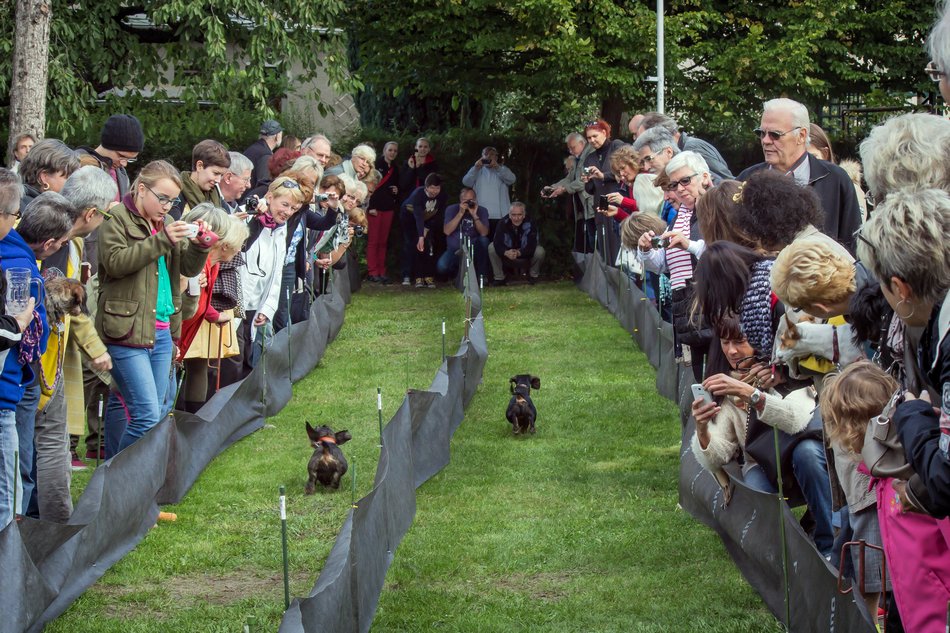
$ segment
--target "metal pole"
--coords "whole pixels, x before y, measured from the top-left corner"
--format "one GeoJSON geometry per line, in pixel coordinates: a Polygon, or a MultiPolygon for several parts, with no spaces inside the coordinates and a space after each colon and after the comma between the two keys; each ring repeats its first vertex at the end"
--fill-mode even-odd
{"type": "MultiPolygon", "coordinates": [[[[780,541],[782,549],[781,554],[781,558],[784,582],[785,622],[785,626],[786,630],[790,630],[790,607],[789,584],[789,573],[787,555],[787,539],[785,530],[784,515],[784,509],[785,499],[784,495],[781,462],[781,455],[778,431],[777,427],[773,427],[774,448],[776,457],[777,483],[779,511],[778,515],[779,519],[780,541]]],[[[750,404],[751,407],[755,406],[750,404]]]]}
{"type": "Polygon", "coordinates": [[[285,610],[289,608],[290,603],[289,582],[289,568],[288,555],[287,532],[285,486],[281,485],[279,488],[279,500],[281,527],[283,567],[284,596],[285,602],[285,610]]]}
{"type": "Polygon", "coordinates": [[[351,479],[351,507],[355,509],[358,507],[356,503],[356,493],[357,487],[356,474],[355,459],[351,465],[350,469],[351,479]]]}
{"type": "Polygon", "coordinates": [[[382,411],[381,388],[377,386],[377,405],[378,413],[379,435],[380,440],[379,443],[379,447],[382,448],[383,444],[383,424],[382,411]]]}
{"type": "Polygon", "coordinates": [[[657,112],[664,113],[665,105],[664,93],[665,91],[665,73],[664,69],[665,63],[664,24],[664,4],[663,0],[657,0],[657,101],[657,112]]]}
{"type": "Polygon", "coordinates": [[[441,330],[442,336],[442,361],[444,362],[446,359],[446,323],[443,317],[441,330]]]}
{"type": "Polygon", "coordinates": [[[12,517],[11,522],[15,522],[18,508],[17,482],[20,477],[19,464],[19,453],[18,449],[14,449],[14,458],[15,478],[13,484],[13,496],[12,517]]]}
{"type": "Polygon", "coordinates": [[[99,427],[97,442],[96,465],[97,469],[100,464],[100,460],[102,452],[103,437],[104,433],[103,396],[100,392],[98,403],[98,418],[99,422],[98,429],[99,427]]]}

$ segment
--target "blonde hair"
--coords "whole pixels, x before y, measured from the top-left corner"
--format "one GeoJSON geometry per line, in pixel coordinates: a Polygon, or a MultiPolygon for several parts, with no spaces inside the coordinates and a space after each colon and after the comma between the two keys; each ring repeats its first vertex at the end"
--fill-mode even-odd
{"type": "Polygon", "coordinates": [[[376,153],[373,147],[365,143],[361,143],[353,148],[351,152],[351,158],[353,156],[362,158],[368,161],[371,165],[375,163],[376,159],[376,153]]]}
{"type": "Polygon", "coordinates": [[[227,229],[218,243],[219,244],[228,246],[233,253],[239,252],[242,248],[249,236],[249,229],[247,224],[243,221],[233,216],[227,216],[227,229]]]}
{"type": "Polygon", "coordinates": [[[630,145],[624,145],[615,150],[611,155],[609,161],[611,171],[616,175],[621,167],[629,167],[637,174],[640,170],[640,160],[639,156],[630,145]]]}
{"type": "Polygon", "coordinates": [[[133,190],[140,184],[144,184],[147,187],[154,187],[160,180],[167,179],[172,181],[178,189],[182,189],[182,183],[180,172],[171,164],[164,160],[157,160],[149,163],[142,168],[132,185],[133,190]]]}
{"type": "Polygon", "coordinates": [[[856,291],[855,267],[854,262],[844,258],[824,240],[811,238],[802,238],[794,241],[784,248],[775,259],[771,273],[772,290],[785,305],[794,308],[806,309],[818,303],[827,304],[834,304],[845,300],[856,291]]]}
{"type": "Polygon", "coordinates": [[[822,417],[829,441],[838,442],[844,449],[859,455],[863,447],[866,430],[871,418],[880,414],[899,385],[889,374],[869,361],[861,360],[848,365],[840,374],[830,374],[825,378],[820,405],[822,417]]]}
{"type": "Polygon", "coordinates": [[[950,194],[941,189],[925,189],[920,191],[902,190],[889,193],[861,229],[856,243],[859,259],[867,265],[878,279],[889,287],[893,276],[908,284],[916,297],[926,301],[936,301],[943,297],[950,285],[950,250],[946,247],[950,239],[950,194]]]}
{"type": "Polygon", "coordinates": [[[312,188],[309,196],[297,181],[292,178],[285,176],[280,176],[271,183],[268,188],[268,193],[274,197],[291,197],[295,203],[301,205],[308,202],[312,197],[312,188]],[[292,182],[297,185],[294,187],[288,187],[284,186],[284,182],[292,182]]]}
{"type": "Polygon", "coordinates": [[[643,234],[651,230],[658,235],[665,231],[666,225],[658,216],[647,213],[636,213],[623,220],[620,226],[621,241],[624,247],[632,251],[637,249],[638,241],[643,234]]]}
{"type": "Polygon", "coordinates": [[[870,190],[877,200],[881,200],[891,192],[905,188],[923,189],[932,188],[950,189],[950,122],[942,117],[923,113],[910,113],[891,118],[881,125],[875,127],[860,145],[860,154],[864,169],[864,176],[870,190]]]}

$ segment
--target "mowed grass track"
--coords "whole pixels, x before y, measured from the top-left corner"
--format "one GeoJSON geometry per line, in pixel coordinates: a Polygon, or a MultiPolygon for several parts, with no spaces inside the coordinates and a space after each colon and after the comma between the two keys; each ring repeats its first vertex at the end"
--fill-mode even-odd
{"type": "MultiPolygon", "coordinates": [[[[451,465],[419,489],[416,520],[397,552],[380,601],[373,631],[686,631],[753,632],[778,630],[778,626],[729,560],[715,535],[676,507],[679,422],[674,405],[655,394],[653,369],[612,317],[568,282],[485,290],[484,309],[490,354],[482,384],[453,440],[451,465]],[[513,438],[504,414],[509,395],[508,378],[520,372],[539,375],[543,388],[533,396],[539,411],[537,435],[513,438]]],[[[168,509],[179,514],[178,522],[160,524],[46,631],[238,631],[248,616],[255,616],[260,631],[276,631],[283,608],[277,486],[287,485],[292,595],[307,595],[351,503],[349,473],[340,492],[303,495],[309,449],[303,429],[304,419],[350,429],[355,438],[343,448],[356,470],[358,497],[369,491],[378,457],[375,391],[384,388],[384,421],[399,407],[406,386],[427,387],[441,359],[441,318],[447,318],[449,354],[455,350],[463,329],[464,302],[456,292],[365,288],[348,308],[343,330],[315,371],[295,386],[293,401],[264,429],[232,447],[211,464],[182,503],[168,509]]]]}

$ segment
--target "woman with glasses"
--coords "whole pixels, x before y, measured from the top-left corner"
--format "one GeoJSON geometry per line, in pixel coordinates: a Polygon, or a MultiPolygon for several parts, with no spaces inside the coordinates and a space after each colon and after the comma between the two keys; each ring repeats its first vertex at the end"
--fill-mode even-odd
{"type": "MultiPolygon", "coordinates": [[[[181,330],[181,307],[180,276],[192,277],[201,273],[209,251],[195,235],[194,226],[180,220],[172,221],[168,214],[181,191],[181,178],[178,171],[166,161],[155,161],[145,166],[120,204],[110,210],[111,219],[99,228],[99,294],[97,304],[96,327],[112,359],[112,377],[127,410],[128,422],[116,445],[110,447],[114,453],[134,443],[160,421],[177,340],[181,330]]],[[[106,433],[115,440],[119,429],[113,428],[106,433]]],[[[206,227],[199,221],[196,228],[202,230],[206,227]]]]}
{"type": "Polygon", "coordinates": [[[703,377],[703,363],[711,338],[710,331],[690,318],[692,299],[695,293],[694,269],[705,248],[695,211],[696,203],[712,185],[711,175],[704,159],[698,153],[687,151],[675,155],[666,166],[665,173],[669,180],[665,188],[669,200],[674,200],[674,214],[667,218],[667,230],[659,236],[651,231],[643,234],[638,243],[638,252],[646,270],[669,275],[672,292],[672,317],[678,357],[686,359],[684,345],[689,347],[690,363],[697,381],[703,377]]]}
{"type": "Polygon", "coordinates": [[[345,160],[339,165],[335,167],[327,169],[327,175],[339,175],[344,174],[357,180],[364,181],[374,168],[374,164],[376,160],[376,152],[369,144],[362,143],[352,149],[350,158],[345,160]]]}
{"type": "Polygon", "coordinates": [[[280,176],[271,183],[258,213],[249,222],[250,235],[244,246],[245,265],[240,273],[245,313],[240,338],[245,376],[257,363],[267,338],[272,330],[271,324],[278,307],[280,297],[283,273],[288,250],[287,234],[288,228],[287,223],[303,205],[312,199],[312,190],[304,190],[297,181],[285,176],[280,176]]]}

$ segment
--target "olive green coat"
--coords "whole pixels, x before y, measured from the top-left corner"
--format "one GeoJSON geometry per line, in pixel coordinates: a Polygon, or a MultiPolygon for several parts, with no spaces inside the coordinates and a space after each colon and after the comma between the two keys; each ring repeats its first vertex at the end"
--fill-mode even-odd
{"type": "MultiPolygon", "coordinates": [[[[96,328],[104,343],[133,347],[150,348],[154,346],[158,284],[158,258],[164,255],[172,290],[172,297],[175,310],[170,320],[170,332],[175,341],[179,338],[182,318],[181,311],[180,274],[190,278],[201,272],[209,252],[183,239],[173,245],[164,230],[151,235],[151,223],[130,208],[132,199],[127,195],[122,204],[110,209],[111,217],[99,227],[98,254],[99,291],[96,316],[96,328]]],[[[166,228],[172,221],[167,215],[164,221],[166,228]]]]}

